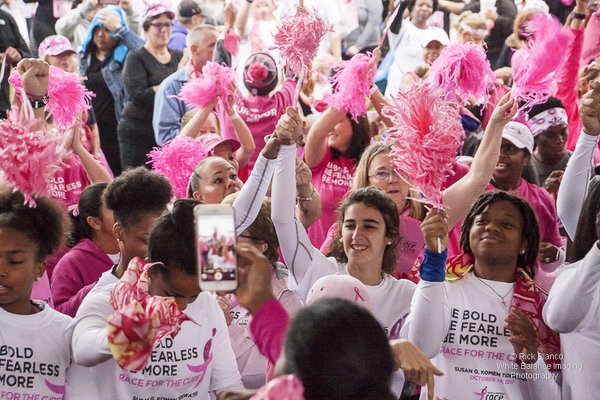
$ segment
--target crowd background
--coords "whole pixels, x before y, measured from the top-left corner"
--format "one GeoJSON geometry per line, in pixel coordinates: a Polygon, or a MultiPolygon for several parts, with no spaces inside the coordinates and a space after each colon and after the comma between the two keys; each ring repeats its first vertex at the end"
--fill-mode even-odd
{"type": "Polygon", "coordinates": [[[26,108],[39,118],[47,117],[49,66],[77,75],[93,96],[90,106],[68,129],[48,119],[47,124],[63,130],[68,157],[61,162],[36,207],[25,205],[28,193],[14,189],[0,179],[0,399],[36,394],[68,399],[149,399],[153,396],[234,399],[246,398],[333,399],[399,399],[435,398],[595,399],[600,387],[594,373],[600,368],[600,297],[599,192],[596,164],[600,161],[600,14],[596,0],[468,0],[305,0],[303,5],[331,23],[296,100],[294,94],[299,78],[287,68],[273,38],[284,17],[298,9],[296,0],[174,0],[162,2],[82,0],[3,0],[0,9],[0,119],[26,108]],[[447,46],[470,44],[483,47],[495,80],[484,104],[471,99],[459,110],[464,139],[440,193],[444,210],[429,209],[416,187],[394,164],[395,151],[384,139],[392,124],[384,110],[401,90],[406,92],[430,79],[433,64],[447,46]],[[199,288],[194,247],[193,206],[223,203],[234,207],[240,284],[235,294],[201,292],[199,288]],[[539,41],[528,23],[539,16],[558,21],[571,38],[562,50],[564,61],[552,75],[553,93],[546,101],[524,110],[512,97],[514,53],[539,41]],[[116,291],[137,270],[146,295],[173,298],[174,315],[185,313],[175,332],[155,343],[148,333],[130,341],[126,312],[117,306],[116,291]],[[376,70],[363,115],[355,116],[327,104],[337,65],[362,53],[374,57],[376,70]],[[215,97],[204,107],[195,107],[178,96],[185,85],[203,78],[203,68],[215,61],[233,69],[232,93],[226,100],[215,97]],[[159,169],[159,154],[166,154],[184,178],[178,180],[159,169]],[[20,358],[31,358],[38,368],[25,368],[20,358]],[[14,87],[13,75],[20,77],[25,92],[14,87]]]}

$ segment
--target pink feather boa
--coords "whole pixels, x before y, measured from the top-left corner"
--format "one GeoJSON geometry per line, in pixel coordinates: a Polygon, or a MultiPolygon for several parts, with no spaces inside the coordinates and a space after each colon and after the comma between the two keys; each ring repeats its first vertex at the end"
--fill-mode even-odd
{"type": "MultiPolygon", "coordinates": [[[[55,124],[65,127],[73,124],[79,114],[91,108],[91,98],[95,96],[92,92],[87,90],[80,80],[80,77],[72,73],[66,72],[59,68],[50,65],[48,89],[49,102],[46,107],[46,111],[53,117],[55,124]]],[[[21,97],[20,92],[22,88],[21,78],[17,70],[13,69],[9,78],[9,82],[15,89],[15,93],[19,93],[17,96],[21,97]]]]}
{"type": "Polygon", "coordinates": [[[393,162],[396,169],[407,181],[414,182],[419,190],[434,207],[444,208],[441,197],[441,187],[450,171],[457,152],[461,145],[464,135],[457,104],[443,100],[444,91],[431,87],[427,82],[419,82],[407,91],[400,91],[397,97],[393,97],[389,106],[384,107],[383,112],[393,123],[393,127],[389,129],[384,138],[385,142],[391,146],[393,162]]]}
{"type": "Polygon", "coordinates": [[[358,53],[347,61],[343,61],[338,65],[336,74],[330,80],[332,86],[335,91],[331,94],[327,94],[323,97],[323,101],[341,111],[349,112],[353,120],[357,121],[359,116],[363,115],[367,112],[365,98],[368,97],[376,70],[371,64],[372,56],[358,53]]]}
{"type": "Polygon", "coordinates": [[[299,9],[294,15],[290,15],[283,18],[277,33],[274,36],[274,48],[279,49],[282,56],[291,72],[298,74],[302,71],[303,67],[309,66],[315,57],[320,43],[324,36],[331,30],[331,26],[327,21],[320,17],[316,10],[310,11],[303,9],[299,9]]]}
{"type": "Polygon", "coordinates": [[[205,151],[201,142],[190,137],[178,137],[168,142],[162,147],[157,147],[148,154],[150,160],[147,164],[152,164],[152,169],[166,177],[172,185],[174,194],[178,198],[186,198],[189,181],[193,171],[197,164],[208,155],[205,151]]]}
{"type": "Polygon", "coordinates": [[[477,100],[478,104],[484,104],[488,101],[490,94],[494,87],[495,77],[485,53],[484,49],[480,46],[470,43],[465,44],[455,44],[447,46],[431,66],[431,81],[433,85],[441,88],[445,93],[447,98],[452,99],[456,98],[461,104],[466,105],[473,96],[477,100]]]}
{"type": "Polygon", "coordinates": [[[227,105],[228,97],[234,95],[232,84],[234,81],[234,76],[231,68],[214,62],[207,62],[202,69],[202,77],[191,80],[184,84],[178,96],[185,103],[197,108],[204,108],[211,104],[215,99],[219,99],[227,105]]]}
{"type": "MultiPolygon", "coordinates": [[[[61,161],[68,153],[62,145],[63,137],[56,128],[48,128],[45,122],[35,118],[30,104],[26,101],[20,108],[15,106],[10,112],[7,119],[0,120],[0,168],[4,173],[6,181],[23,193],[26,202],[31,208],[36,206],[35,197],[50,196],[50,188],[49,184],[54,175],[61,165],[61,161]]],[[[22,96],[26,96],[23,91],[22,96]]]]}
{"type": "Polygon", "coordinates": [[[513,78],[512,97],[525,104],[525,109],[544,103],[556,91],[556,75],[568,56],[567,49],[573,36],[569,31],[564,31],[559,21],[554,17],[537,12],[527,26],[527,30],[533,33],[533,38],[530,42],[529,47],[524,47],[516,52],[513,56],[513,78]]]}

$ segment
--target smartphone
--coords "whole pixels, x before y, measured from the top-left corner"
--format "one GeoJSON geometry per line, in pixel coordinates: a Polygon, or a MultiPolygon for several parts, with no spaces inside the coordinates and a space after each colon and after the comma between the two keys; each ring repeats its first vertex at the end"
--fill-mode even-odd
{"type": "Polygon", "coordinates": [[[198,275],[201,289],[205,291],[231,291],[237,288],[237,279],[236,242],[234,222],[234,209],[228,205],[201,205],[195,207],[194,211],[195,221],[196,243],[197,263],[199,270],[198,275]]]}
{"type": "Polygon", "coordinates": [[[101,5],[119,5],[119,0],[98,0],[98,4],[101,5]]]}

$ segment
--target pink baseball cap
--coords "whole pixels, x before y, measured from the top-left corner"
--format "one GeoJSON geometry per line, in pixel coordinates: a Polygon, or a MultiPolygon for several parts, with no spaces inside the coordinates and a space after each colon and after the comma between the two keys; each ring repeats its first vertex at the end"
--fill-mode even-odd
{"type": "Polygon", "coordinates": [[[211,153],[218,145],[223,144],[228,144],[231,148],[232,152],[234,152],[242,146],[238,140],[231,138],[224,138],[217,134],[210,133],[212,134],[203,134],[196,139],[202,143],[203,147],[207,154],[211,153]]]}
{"type": "Polygon", "coordinates": [[[56,56],[68,52],[75,54],[76,52],[72,49],[70,41],[64,36],[60,35],[53,35],[44,39],[40,44],[38,48],[38,53],[40,58],[47,56],[56,56]]]}
{"type": "Polygon", "coordinates": [[[320,300],[328,298],[340,298],[348,300],[358,304],[372,311],[372,304],[366,286],[355,277],[348,275],[336,275],[323,276],[314,283],[309,292],[306,299],[306,304],[312,304],[320,300]]]}
{"type": "Polygon", "coordinates": [[[171,19],[175,19],[175,14],[169,7],[165,5],[160,2],[158,2],[149,5],[146,10],[143,16],[143,20],[147,20],[147,19],[156,17],[164,13],[171,19]]]}

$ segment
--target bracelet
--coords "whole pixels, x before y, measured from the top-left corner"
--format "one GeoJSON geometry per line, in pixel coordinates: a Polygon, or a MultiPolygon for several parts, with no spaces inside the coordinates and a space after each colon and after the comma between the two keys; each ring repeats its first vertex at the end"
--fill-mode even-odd
{"type": "Polygon", "coordinates": [[[311,197],[303,197],[297,196],[297,198],[298,202],[303,201],[312,201],[314,198],[314,194],[315,196],[316,191],[315,187],[312,185],[311,184],[312,188],[312,192],[310,196],[311,197]]]}
{"type": "Polygon", "coordinates": [[[232,121],[233,121],[241,119],[240,115],[236,112],[234,112],[234,113],[230,115],[229,113],[228,116],[231,122],[232,121]]]}
{"type": "Polygon", "coordinates": [[[578,12],[573,12],[572,17],[573,15],[573,19],[581,20],[585,20],[586,18],[586,14],[576,13],[578,12]]]}
{"type": "Polygon", "coordinates": [[[28,95],[27,97],[31,104],[32,108],[37,109],[44,107],[48,104],[49,100],[49,96],[50,95],[46,94],[41,97],[33,97],[28,95]]]}
{"type": "Polygon", "coordinates": [[[373,94],[379,90],[380,89],[376,86],[378,85],[373,84],[372,85],[369,91],[369,97],[373,95],[373,94]]]}

